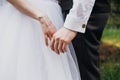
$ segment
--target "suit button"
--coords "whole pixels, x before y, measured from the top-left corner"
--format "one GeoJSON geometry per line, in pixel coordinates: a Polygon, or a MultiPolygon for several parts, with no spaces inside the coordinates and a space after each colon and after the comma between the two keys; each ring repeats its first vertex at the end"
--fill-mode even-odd
{"type": "Polygon", "coordinates": [[[83,23],[82,28],[86,28],[86,25],[84,24],[83,23]]]}

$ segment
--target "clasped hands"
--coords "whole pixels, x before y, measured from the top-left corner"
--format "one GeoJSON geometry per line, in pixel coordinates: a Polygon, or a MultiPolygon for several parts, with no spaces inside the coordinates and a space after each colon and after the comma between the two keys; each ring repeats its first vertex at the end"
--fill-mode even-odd
{"type": "Polygon", "coordinates": [[[67,51],[67,47],[70,42],[74,39],[77,33],[77,32],[70,30],[64,27],[63,27],[57,31],[56,27],[54,25],[48,17],[49,16],[45,15],[43,17],[39,19],[40,22],[42,26],[42,30],[44,34],[45,42],[47,46],[50,45],[51,49],[57,53],[57,54],[64,53],[67,51]],[[48,44],[48,40],[50,39],[50,44],[48,44]]]}

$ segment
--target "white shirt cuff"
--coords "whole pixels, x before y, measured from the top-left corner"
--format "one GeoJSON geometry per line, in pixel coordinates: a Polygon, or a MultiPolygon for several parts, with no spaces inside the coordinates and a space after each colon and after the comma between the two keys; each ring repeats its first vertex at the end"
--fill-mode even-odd
{"type": "Polygon", "coordinates": [[[77,32],[84,33],[85,33],[86,27],[86,23],[87,25],[86,20],[84,22],[83,19],[76,18],[72,16],[68,15],[65,21],[64,26],[66,28],[77,32]],[[81,20],[83,21],[80,21],[81,20]]]}

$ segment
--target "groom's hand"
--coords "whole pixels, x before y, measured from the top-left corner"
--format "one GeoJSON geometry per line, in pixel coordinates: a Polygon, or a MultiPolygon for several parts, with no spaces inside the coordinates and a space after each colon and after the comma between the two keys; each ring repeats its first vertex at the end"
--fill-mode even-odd
{"type": "Polygon", "coordinates": [[[70,30],[66,28],[62,27],[61,29],[56,32],[53,36],[51,40],[51,44],[50,45],[52,50],[59,54],[59,53],[63,53],[67,51],[67,47],[70,42],[74,39],[77,34],[77,32],[70,30]]]}

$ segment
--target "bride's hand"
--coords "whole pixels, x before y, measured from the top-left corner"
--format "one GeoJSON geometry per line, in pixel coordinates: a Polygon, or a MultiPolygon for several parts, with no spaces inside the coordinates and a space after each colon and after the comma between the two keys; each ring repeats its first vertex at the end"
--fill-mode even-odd
{"type": "Polygon", "coordinates": [[[45,13],[44,14],[43,12],[41,17],[38,18],[40,19],[38,19],[41,24],[43,33],[45,38],[45,42],[48,47],[48,39],[50,39],[50,41],[53,35],[57,30],[52,22],[49,18],[45,13]]]}
{"type": "Polygon", "coordinates": [[[48,38],[50,38],[51,40],[52,35],[56,32],[56,28],[55,27],[51,21],[45,13],[37,8],[33,5],[27,0],[8,0],[8,2],[9,2],[13,5],[20,11],[28,16],[29,16],[35,19],[39,20],[40,24],[41,22],[43,33],[44,33],[46,45],[48,45],[48,38]]]}

